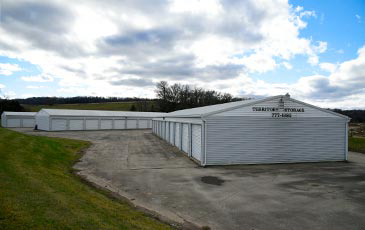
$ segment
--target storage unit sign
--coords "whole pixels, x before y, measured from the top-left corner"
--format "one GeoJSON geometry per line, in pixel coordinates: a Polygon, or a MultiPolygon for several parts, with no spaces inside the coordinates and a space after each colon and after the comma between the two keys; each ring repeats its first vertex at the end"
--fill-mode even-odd
{"type": "Polygon", "coordinates": [[[292,113],[301,113],[305,111],[304,108],[288,108],[270,107],[252,107],[252,111],[257,112],[272,112],[271,114],[273,118],[288,118],[292,117],[292,113]]]}

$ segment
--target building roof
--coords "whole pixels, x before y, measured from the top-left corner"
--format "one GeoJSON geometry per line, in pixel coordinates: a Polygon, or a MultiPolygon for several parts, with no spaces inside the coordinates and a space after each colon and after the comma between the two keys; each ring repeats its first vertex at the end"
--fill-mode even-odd
{"type": "Polygon", "coordinates": [[[93,110],[77,110],[57,109],[42,109],[41,111],[45,112],[50,115],[53,116],[94,116],[101,117],[99,116],[116,117],[153,117],[162,116],[166,113],[148,112],[141,112],[121,111],[113,111],[93,110]]]}
{"type": "Polygon", "coordinates": [[[344,115],[328,110],[312,105],[290,98],[290,96],[284,95],[276,95],[278,96],[274,96],[261,99],[253,99],[233,102],[220,104],[201,107],[189,109],[180,110],[172,112],[166,114],[161,116],[162,117],[202,117],[207,116],[229,110],[232,110],[237,108],[255,104],[266,101],[282,97],[288,97],[288,99],[294,102],[302,104],[322,111],[328,113],[333,114],[339,117],[345,118],[346,119],[350,119],[350,118],[344,115]]]}
{"type": "Polygon", "coordinates": [[[251,100],[247,100],[232,102],[226,103],[195,108],[189,109],[180,110],[169,113],[165,116],[178,117],[199,117],[207,115],[211,113],[213,113],[229,109],[234,108],[248,104],[250,104],[258,102],[264,99],[249,99],[251,100]]]}
{"type": "Polygon", "coordinates": [[[6,115],[19,116],[35,116],[36,114],[36,112],[9,112],[5,111],[2,113],[6,115]]]}

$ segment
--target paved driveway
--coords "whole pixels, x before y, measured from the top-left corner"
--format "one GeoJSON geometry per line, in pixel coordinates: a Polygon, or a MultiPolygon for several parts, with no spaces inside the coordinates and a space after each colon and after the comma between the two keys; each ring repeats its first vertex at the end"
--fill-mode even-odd
{"type": "Polygon", "coordinates": [[[135,204],[156,212],[168,218],[181,223],[185,221],[194,223],[199,226],[208,226],[214,229],[255,229],[259,230],[274,229],[364,229],[365,223],[365,155],[354,153],[350,153],[350,162],[261,165],[217,167],[200,168],[179,151],[146,130],[111,131],[45,132],[35,132],[22,130],[31,134],[53,136],[88,140],[94,143],[75,167],[79,170],[79,174],[92,182],[116,192],[130,200],[135,204]]]}

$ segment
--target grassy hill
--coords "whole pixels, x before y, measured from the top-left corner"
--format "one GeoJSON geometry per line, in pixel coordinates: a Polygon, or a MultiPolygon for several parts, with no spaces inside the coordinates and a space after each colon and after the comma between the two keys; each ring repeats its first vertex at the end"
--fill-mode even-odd
{"type": "MultiPolygon", "coordinates": [[[[65,104],[43,105],[30,105],[22,104],[26,111],[33,112],[37,112],[43,108],[56,109],[69,109],[90,110],[100,110],[121,111],[129,111],[133,105],[138,109],[141,104],[139,104],[136,102],[110,102],[106,103],[95,103],[73,104],[65,104]]],[[[150,110],[152,106],[156,109],[156,103],[152,101],[148,101],[150,102],[147,102],[147,108],[150,110]]]]}
{"type": "Polygon", "coordinates": [[[71,172],[71,167],[80,156],[79,151],[88,146],[89,142],[65,139],[31,136],[0,128],[0,229],[170,229],[168,226],[136,210],[127,203],[110,199],[105,192],[96,189],[85,184],[71,172]]]}

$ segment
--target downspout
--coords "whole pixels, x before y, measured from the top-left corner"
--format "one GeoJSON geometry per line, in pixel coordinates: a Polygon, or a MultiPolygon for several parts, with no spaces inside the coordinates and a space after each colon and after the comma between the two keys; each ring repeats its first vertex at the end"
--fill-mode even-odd
{"type": "Polygon", "coordinates": [[[203,131],[204,129],[203,134],[203,150],[204,158],[203,156],[204,161],[202,162],[202,166],[205,167],[206,165],[207,158],[206,149],[207,144],[205,143],[207,143],[206,138],[207,140],[206,136],[207,138],[206,132],[207,134],[206,129],[206,121],[204,117],[201,117],[201,118],[203,122],[203,131]]]}
{"type": "Polygon", "coordinates": [[[351,119],[348,119],[345,125],[345,161],[349,160],[348,159],[348,130],[349,132],[348,128],[348,125],[351,119]]]}

